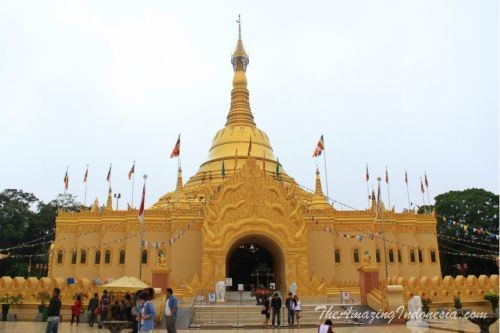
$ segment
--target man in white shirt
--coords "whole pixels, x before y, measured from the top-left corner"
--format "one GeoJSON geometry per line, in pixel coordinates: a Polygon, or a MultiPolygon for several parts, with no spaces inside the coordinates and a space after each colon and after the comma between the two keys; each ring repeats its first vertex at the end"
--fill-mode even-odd
{"type": "Polygon", "coordinates": [[[166,326],[167,333],[177,333],[175,326],[175,322],[177,317],[178,303],[178,302],[175,296],[173,296],[173,291],[171,288],[167,288],[167,297],[165,307],[165,311],[164,315],[166,326]]]}

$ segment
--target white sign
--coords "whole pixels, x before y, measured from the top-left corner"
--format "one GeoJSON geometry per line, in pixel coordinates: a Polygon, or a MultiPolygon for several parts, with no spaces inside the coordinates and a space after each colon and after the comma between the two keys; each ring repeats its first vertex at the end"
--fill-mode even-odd
{"type": "Polygon", "coordinates": [[[275,290],[275,283],[270,283],[269,285],[269,289],[274,290],[275,290]]]}
{"type": "Polygon", "coordinates": [[[225,285],[229,287],[232,287],[232,278],[228,277],[227,276],[225,285]]]}
{"type": "Polygon", "coordinates": [[[350,292],[348,291],[343,291],[341,294],[342,300],[344,301],[348,301],[350,298],[350,292]]]}
{"type": "Polygon", "coordinates": [[[238,284],[238,291],[244,291],[244,285],[242,284],[238,284]]]}
{"type": "Polygon", "coordinates": [[[211,302],[216,302],[216,294],[214,293],[209,293],[208,298],[210,303],[211,302]]]}

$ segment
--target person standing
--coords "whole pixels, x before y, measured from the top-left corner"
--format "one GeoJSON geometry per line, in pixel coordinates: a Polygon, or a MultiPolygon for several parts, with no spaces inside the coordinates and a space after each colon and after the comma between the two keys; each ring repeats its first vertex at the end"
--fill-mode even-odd
{"type": "Polygon", "coordinates": [[[81,301],[81,297],[82,296],[78,295],[74,303],[71,307],[71,314],[72,312],[71,320],[71,324],[72,326],[76,317],[76,321],[78,327],[80,320],[80,316],[82,312],[83,308],[83,305],[81,301]]]}
{"type": "Polygon", "coordinates": [[[281,323],[280,316],[282,301],[278,294],[279,293],[274,293],[274,294],[271,301],[272,317],[272,326],[275,327],[279,327],[281,323]],[[276,317],[277,319],[277,325],[275,325],[276,321],[276,317]]]}
{"type": "Polygon", "coordinates": [[[148,292],[143,292],[139,294],[139,300],[141,305],[139,314],[140,330],[141,333],[152,333],[154,328],[154,318],[156,314],[152,301],[150,300],[150,296],[148,292]]]}
{"type": "Polygon", "coordinates": [[[165,319],[167,333],[177,333],[175,325],[176,320],[178,312],[178,302],[176,298],[173,294],[173,290],[171,288],[167,288],[167,297],[165,305],[165,311],[164,315],[165,319]]]}
{"type": "Polygon", "coordinates": [[[89,322],[89,326],[92,327],[96,320],[96,309],[98,308],[99,302],[99,298],[97,293],[95,293],[93,298],[90,299],[88,306],[89,316],[90,314],[89,322]]]}
{"type": "Polygon", "coordinates": [[[285,304],[287,309],[288,317],[288,325],[289,327],[293,327],[294,326],[295,318],[295,300],[292,293],[290,291],[286,300],[285,304]]]}
{"type": "Polygon", "coordinates": [[[61,300],[60,299],[60,288],[53,288],[53,296],[50,301],[48,309],[48,317],[47,322],[46,333],[57,333],[60,319],[61,300]]]}
{"type": "Polygon", "coordinates": [[[296,295],[294,296],[295,302],[295,309],[294,307],[296,317],[297,319],[297,327],[300,328],[300,319],[302,315],[301,312],[302,311],[301,306],[301,301],[300,301],[298,296],[296,295]]]}
{"type": "Polygon", "coordinates": [[[270,310],[270,302],[267,296],[264,296],[263,303],[264,308],[261,313],[264,315],[265,315],[265,319],[263,323],[263,328],[268,328],[270,315],[271,315],[270,310]]]}
{"type": "Polygon", "coordinates": [[[110,298],[108,294],[107,290],[104,290],[103,294],[101,298],[99,306],[100,310],[100,321],[104,321],[108,320],[108,315],[110,303],[110,298]]]}

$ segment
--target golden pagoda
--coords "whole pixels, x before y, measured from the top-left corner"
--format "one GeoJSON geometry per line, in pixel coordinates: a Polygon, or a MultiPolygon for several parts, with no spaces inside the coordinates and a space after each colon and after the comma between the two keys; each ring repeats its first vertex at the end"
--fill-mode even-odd
{"type": "MultiPolygon", "coordinates": [[[[56,235],[49,261],[49,276],[106,280],[123,276],[137,276],[149,284],[169,285],[190,295],[199,290],[214,290],[216,282],[232,278],[233,289],[240,284],[246,289],[274,284],[277,289],[286,292],[295,286],[302,296],[326,295],[334,290],[359,290],[359,269],[369,261],[371,272],[376,271],[382,280],[392,276],[441,276],[436,230],[436,219],[431,215],[418,215],[413,212],[397,213],[380,205],[383,212],[378,212],[376,202],[367,210],[337,210],[323,193],[319,170],[316,170],[314,192],[305,190],[290,177],[276,159],[268,135],[257,127],[251,110],[246,74],[250,60],[243,46],[240,27],[239,37],[231,61],[234,72],[230,106],[225,126],[215,134],[206,160],[185,184],[179,167],[175,190],[164,195],[146,211],[142,227],[135,210],[115,211],[109,201],[105,209],[94,209],[77,213],[60,212],[56,221],[56,235]]],[[[112,198],[111,189],[107,201],[112,198]]]]}

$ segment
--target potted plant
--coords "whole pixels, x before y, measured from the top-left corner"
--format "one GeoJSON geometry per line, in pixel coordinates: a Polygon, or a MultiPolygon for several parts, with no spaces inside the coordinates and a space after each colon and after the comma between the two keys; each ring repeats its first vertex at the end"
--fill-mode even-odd
{"type": "Polygon", "coordinates": [[[41,291],[37,294],[36,298],[39,302],[40,300],[40,305],[38,307],[38,311],[41,315],[42,320],[44,323],[47,319],[48,315],[48,308],[46,304],[50,299],[51,295],[46,291],[41,291]]]}
{"type": "Polygon", "coordinates": [[[10,306],[11,306],[22,303],[22,296],[20,295],[9,295],[7,294],[1,297],[0,298],[0,302],[2,305],[2,321],[7,321],[7,317],[10,306]]]}
{"type": "Polygon", "coordinates": [[[455,296],[454,299],[454,306],[456,310],[458,316],[462,317],[462,309],[461,311],[462,305],[461,300],[459,296],[455,296]]]}
{"type": "Polygon", "coordinates": [[[484,296],[484,299],[489,301],[490,302],[492,307],[493,313],[498,315],[498,314],[499,296],[498,294],[492,291],[488,291],[484,296]]]}
{"type": "Polygon", "coordinates": [[[432,300],[429,298],[424,295],[426,294],[424,294],[421,299],[422,307],[422,311],[426,314],[428,314],[430,309],[429,305],[432,303],[432,300]]]}

